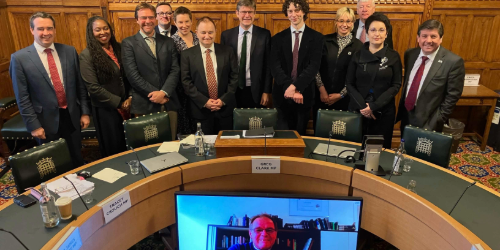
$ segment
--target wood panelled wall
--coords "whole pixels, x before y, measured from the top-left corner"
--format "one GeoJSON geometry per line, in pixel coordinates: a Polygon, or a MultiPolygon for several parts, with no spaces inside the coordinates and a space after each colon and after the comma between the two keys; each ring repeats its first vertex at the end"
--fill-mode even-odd
{"type": "MultiPolygon", "coordinates": [[[[443,46],[464,57],[467,73],[481,73],[481,84],[493,89],[500,89],[500,18],[500,0],[377,0],[377,11],[385,13],[390,18],[394,29],[393,34],[395,48],[402,56],[407,49],[417,46],[416,39],[418,25],[431,17],[444,22],[445,31],[443,46]]],[[[115,28],[116,36],[119,41],[128,36],[135,34],[139,30],[133,12],[137,3],[145,0],[0,0],[0,25],[3,37],[0,41],[0,98],[14,95],[8,73],[10,54],[33,43],[33,37],[29,28],[29,16],[36,11],[45,11],[52,14],[56,20],[56,42],[74,45],[79,53],[85,46],[86,19],[93,15],[101,15],[107,18],[115,28]]],[[[199,17],[207,15],[215,19],[219,41],[220,33],[224,30],[237,26],[239,22],[234,12],[237,0],[165,0],[171,2],[174,9],[180,6],[184,6],[192,10],[194,17],[193,30],[199,17]]],[[[357,0],[309,0],[311,12],[305,24],[325,34],[334,32],[334,14],[337,9],[344,6],[355,8],[357,0]]],[[[289,21],[281,12],[282,0],[257,0],[257,8],[256,25],[269,29],[273,35],[289,26],[289,21]]],[[[159,0],[146,0],[155,5],[159,0]]]]}

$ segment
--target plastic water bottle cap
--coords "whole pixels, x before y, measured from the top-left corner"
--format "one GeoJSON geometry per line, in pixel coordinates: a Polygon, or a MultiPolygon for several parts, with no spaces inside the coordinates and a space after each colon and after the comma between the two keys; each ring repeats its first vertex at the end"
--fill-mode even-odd
{"type": "Polygon", "coordinates": [[[401,139],[401,142],[405,142],[405,140],[403,139],[401,139]]]}

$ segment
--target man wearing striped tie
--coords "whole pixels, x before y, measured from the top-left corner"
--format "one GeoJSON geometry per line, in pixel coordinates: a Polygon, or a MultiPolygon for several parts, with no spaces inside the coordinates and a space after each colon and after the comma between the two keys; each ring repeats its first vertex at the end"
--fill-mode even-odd
{"type": "Polygon", "coordinates": [[[63,138],[66,140],[75,168],[84,164],[81,152],[81,129],[87,128],[90,122],[87,91],[80,75],[78,55],[74,47],[57,43],[54,43],[55,29],[55,22],[52,16],[44,12],[37,12],[30,17],[30,29],[35,41],[33,44],[12,54],[9,72],[11,77],[19,109],[27,129],[39,144],[63,138]]]}
{"type": "Polygon", "coordinates": [[[181,52],[181,81],[185,91],[190,99],[190,106],[192,115],[196,122],[201,123],[201,127],[205,135],[216,135],[221,130],[232,130],[232,116],[233,110],[236,106],[235,93],[238,83],[238,68],[237,57],[231,47],[215,43],[216,27],[214,21],[209,17],[206,16],[199,19],[197,25],[196,34],[201,43],[181,52]]]}
{"type": "MultiPolygon", "coordinates": [[[[359,19],[354,22],[354,26],[352,32],[353,36],[360,40],[363,44],[364,43],[369,41],[364,25],[367,18],[376,13],[376,14],[381,15],[387,18],[386,16],[381,13],[375,12],[375,0],[358,0],[357,5],[357,14],[359,15],[359,19]]],[[[389,48],[393,49],[392,28],[391,24],[387,28],[388,33],[385,42],[389,48]]]]}

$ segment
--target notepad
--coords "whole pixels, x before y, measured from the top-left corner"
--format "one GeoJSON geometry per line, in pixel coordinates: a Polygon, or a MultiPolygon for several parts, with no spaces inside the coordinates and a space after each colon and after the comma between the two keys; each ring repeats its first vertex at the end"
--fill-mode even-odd
{"type": "Polygon", "coordinates": [[[179,152],[180,142],[163,142],[161,146],[158,148],[157,152],[162,153],[175,152],[179,152]]]}
{"type": "Polygon", "coordinates": [[[110,168],[106,168],[91,176],[94,178],[96,178],[109,183],[113,183],[119,179],[127,174],[110,168]]]}
{"type": "Polygon", "coordinates": [[[182,144],[195,145],[195,137],[194,135],[190,135],[179,142],[182,144]]]}
{"type": "Polygon", "coordinates": [[[188,159],[183,156],[177,152],[172,152],[170,153],[164,154],[142,161],[141,162],[142,166],[147,169],[150,173],[153,173],[179,165],[188,162],[188,159]]]}

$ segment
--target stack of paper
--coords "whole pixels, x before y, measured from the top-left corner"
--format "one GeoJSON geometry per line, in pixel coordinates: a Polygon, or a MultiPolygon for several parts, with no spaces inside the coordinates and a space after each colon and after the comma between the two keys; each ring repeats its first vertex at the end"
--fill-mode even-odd
{"type": "Polygon", "coordinates": [[[105,181],[109,183],[113,183],[119,179],[127,174],[110,168],[106,168],[96,173],[91,177],[105,181]]]}
{"type": "Polygon", "coordinates": [[[195,145],[195,137],[194,135],[190,135],[184,139],[179,142],[182,144],[195,145]]]}
{"type": "MultiPolygon", "coordinates": [[[[64,178],[60,178],[55,181],[48,183],[47,186],[49,190],[61,196],[71,197],[73,200],[79,198],[78,194],[75,190],[70,182],[64,178]]],[[[90,182],[86,180],[80,180],[76,174],[70,174],[65,176],[74,184],[81,196],[91,191],[94,189],[94,183],[90,182]]]]}
{"type": "Polygon", "coordinates": [[[216,139],[217,139],[217,135],[204,135],[203,138],[204,143],[215,143],[216,139]]]}
{"type": "Polygon", "coordinates": [[[161,153],[178,152],[179,150],[180,142],[163,142],[161,146],[158,148],[157,152],[161,153]]]}

